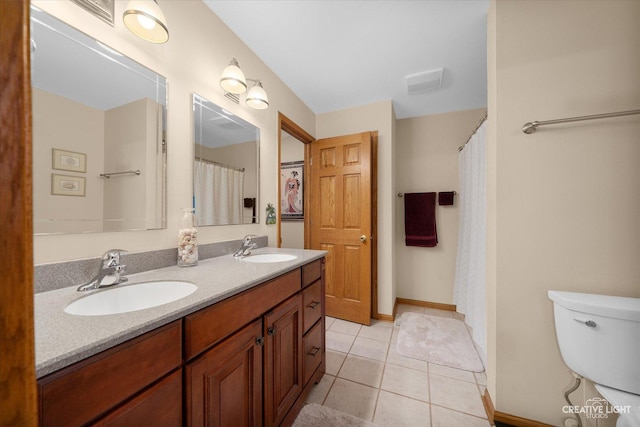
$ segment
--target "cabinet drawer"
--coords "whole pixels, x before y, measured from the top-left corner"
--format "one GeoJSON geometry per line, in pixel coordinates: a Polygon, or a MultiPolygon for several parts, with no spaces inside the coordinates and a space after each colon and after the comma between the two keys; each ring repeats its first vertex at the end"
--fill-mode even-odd
{"type": "Polygon", "coordinates": [[[304,344],[303,382],[306,384],[322,361],[324,352],[322,336],[322,328],[323,322],[318,322],[307,334],[303,339],[304,344]]]}
{"type": "Polygon", "coordinates": [[[321,277],[322,269],[322,265],[323,259],[320,259],[305,265],[302,268],[302,286],[303,288],[309,285],[317,280],[321,277]]]}
{"type": "Polygon", "coordinates": [[[185,317],[185,357],[187,361],[215,344],[261,315],[300,290],[301,282],[301,273],[299,268],[277,278],[185,317]]]}
{"type": "Polygon", "coordinates": [[[176,321],[61,370],[38,381],[40,416],[40,424],[47,426],[65,426],[85,424],[111,409],[153,382],[181,365],[182,358],[181,345],[181,321],[176,321]]]}
{"type": "Polygon", "coordinates": [[[95,426],[107,426],[111,427],[120,426],[135,426],[174,427],[182,424],[182,370],[177,370],[154,386],[96,423],[95,426]]]}
{"type": "Polygon", "coordinates": [[[304,333],[322,316],[322,306],[323,296],[321,292],[321,281],[319,280],[307,288],[303,292],[303,304],[304,308],[303,321],[304,326],[303,329],[304,333]]]}

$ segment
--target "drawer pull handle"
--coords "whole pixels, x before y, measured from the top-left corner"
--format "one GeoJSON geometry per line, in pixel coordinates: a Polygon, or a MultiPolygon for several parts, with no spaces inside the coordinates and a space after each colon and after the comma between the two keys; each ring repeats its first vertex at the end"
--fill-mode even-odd
{"type": "Polygon", "coordinates": [[[276,331],[275,328],[271,327],[270,326],[267,330],[267,334],[270,336],[271,336],[275,335],[276,331]]]}
{"type": "Polygon", "coordinates": [[[307,307],[311,308],[312,310],[316,310],[315,309],[319,304],[319,302],[315,301],[314,301],[309,304],[308,305],[307,307]]]}
{"type": "Polygon", "coordinates": [[[308,354],[314,357],[317,355],[320,350],[320,348],[318,347],[313,347],[311,351],[308,354]]]}

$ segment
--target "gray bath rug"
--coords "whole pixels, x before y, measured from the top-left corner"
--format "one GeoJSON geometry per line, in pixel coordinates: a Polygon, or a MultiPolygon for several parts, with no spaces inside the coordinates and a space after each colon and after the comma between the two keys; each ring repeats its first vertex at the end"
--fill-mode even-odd
{"type": "Polygon", "coordinates": [[[404,356],[454,368],[475,372],[483,372],[484,368],[464,322],[451,318],[438,317],[408,312],[402,314],[395,323],[400,326],[397,343],[397,351],[404,356]]]}
{"type": "Polygon", "coordinates": [[[312,403],[304,406],[298,415],[292,427],[376,427],[370,422],[325,406],[312,403]]]}

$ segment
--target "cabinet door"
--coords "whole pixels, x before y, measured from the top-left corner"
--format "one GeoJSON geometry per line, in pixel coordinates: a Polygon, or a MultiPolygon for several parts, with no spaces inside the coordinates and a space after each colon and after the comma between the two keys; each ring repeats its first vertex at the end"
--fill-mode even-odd
{"type": "Polygon", "coordinates": [[[302,296],[297,294],[278,306],[264,317],[265,337],[265,426],[279,425],[299,395],[303,387],[302,356],[302,296]]]}
{"type": "Polygon", "coordinates": [[[225,340],[186,366],[186,384],[187,426],[243,426],[262,426],[262,347],[257,341],[262,335],[262,320],[257,320],[225,340]]]}

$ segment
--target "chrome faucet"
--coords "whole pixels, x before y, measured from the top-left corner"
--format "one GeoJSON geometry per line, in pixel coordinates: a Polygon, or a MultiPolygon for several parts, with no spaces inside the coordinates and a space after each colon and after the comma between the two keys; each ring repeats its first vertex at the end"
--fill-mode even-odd
{"type": "Polygon", "coordinates": [[[234,254],[234,257],[238,258],[242,258],[251,255],[251,250],[257,246],[257,243],[253,242],[251,238],[258,237],[255,235],[246,235],[243,239],[241,246],[234,254]]]}
{"type": "Polygon", "coordinates": [[[77,288],[78,291],[86,291],[119,284],[127,281],[128,279],[124,276],[126,265],[120,264],[120,259],[121,255],[126,254],[126,250],[116,249],[109,249],[102,257],[100,266],[97,274],[93,279],[77,288]]]}

